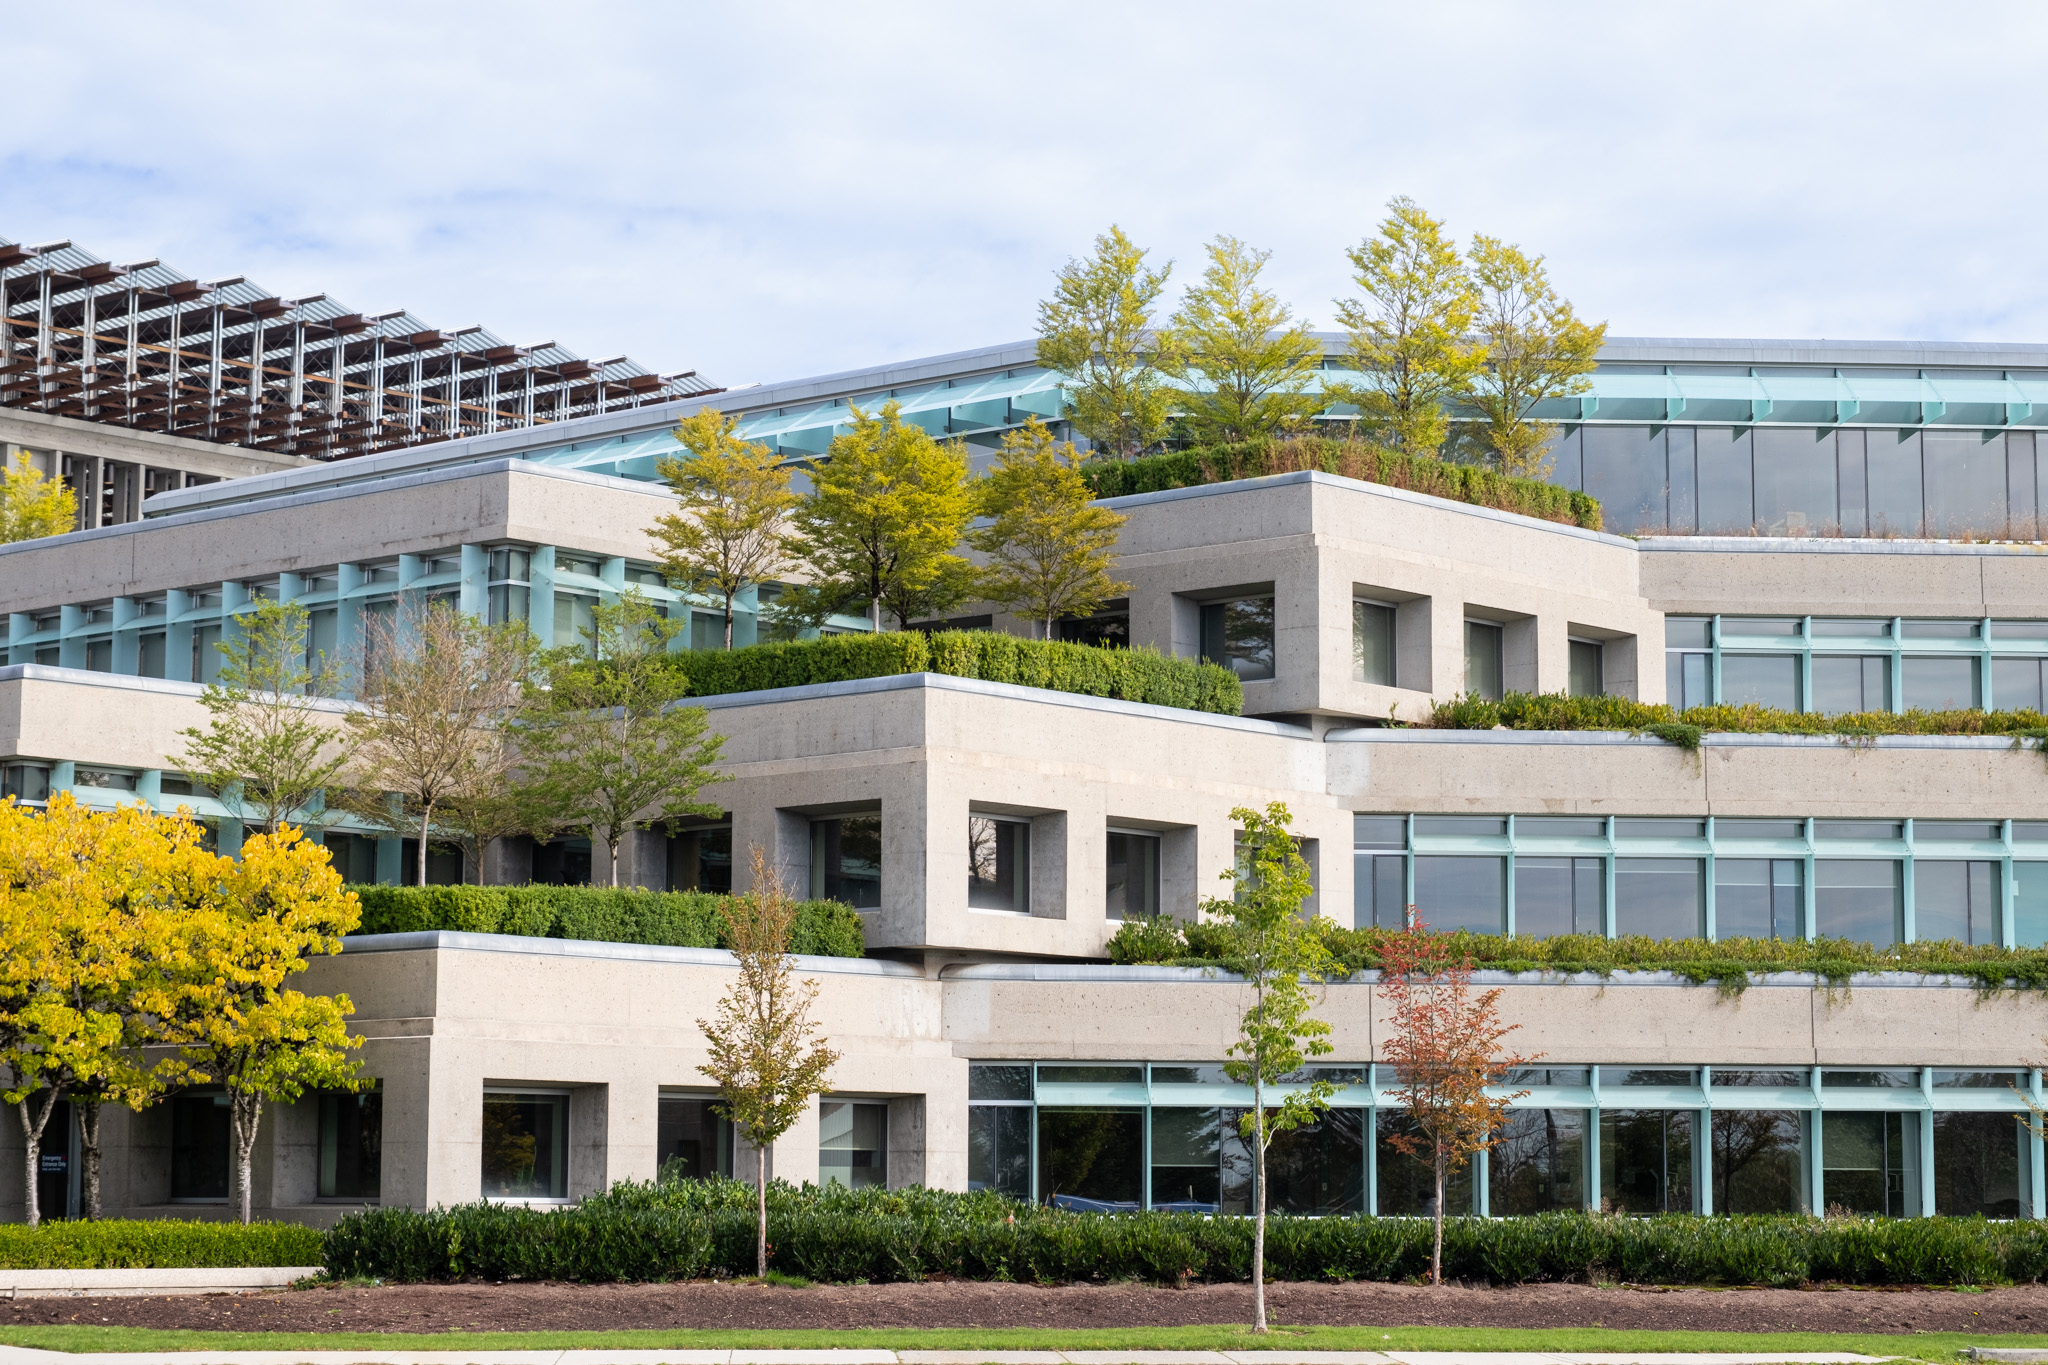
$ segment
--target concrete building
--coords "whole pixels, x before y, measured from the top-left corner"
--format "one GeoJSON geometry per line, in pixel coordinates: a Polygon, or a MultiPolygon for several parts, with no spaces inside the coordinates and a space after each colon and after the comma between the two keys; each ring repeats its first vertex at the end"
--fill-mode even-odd
{"type": "MultiPolygon", "coordinates": [[[[1696,755],[1644,735],[1404,729],[1465,692],[1542,691],[1829,710],[2040,706],[2048,649],[2048,562],[2034,538],[2036,416],[2048,423],[2048,351],[1974,347],[1617,341],[1558,439],[1554,477],[1601,497],[1620,536],[1309,472],[1115,499],[1129,596],[1072,631],[1217,660],[1245,681],[1243,719],[922,674],[706,699],[726,746],[721,819],[628,846],[625,874],[644,887],[746,885],[734,852],[758,844],[789,879],[862,912],[870,957],[808,961],[841,1062],[830,1094],[771,1155],[781,1178],[993,1187],[1082,1207],[1246,1207],[1246,1160],[1225,1117],[1250,1099],[1220,1073],[1243,988],[1202,971],[1107,966],[1104,944],[1127,915],[1190,915],[1236,858],[1235,807],[1288,802],[1315,876],[1314,911],[1347,924],[1394,924],[1411,903],[1435,925],[1495,932],[2048,944],[2048,765],[2004,738],[1709,735],[1696,755]]],[[[233,847],[235,813],[191,791],[171,756],[234,614],[255,599],[302,600],[319,650],[348,653],[365,618],[412,594],[570,642],[596,603],[636,585],[713,648],[715,617],[661,582],[644,529],[667,501],[652,472],[677,419],[710,401],[793,457],[820,452],[858,407],[894,398],[910,418],[987,450],[1028,415],[1057,416],[1062,390],[1019,346],[638,408],[161,492],[136,520],[0,549],[0,756],[8,795],[195,806],[233,847]]],[[[1518,1049],[1540,1054],[1508,1137],[1454,1195],[1458,1207],[1501,1216],[1564,1207],[1735,1212],[1806,1208],[2043,1217],[2043,1150],[2019,1120],[2039,1093],[2037,999],[1923,977],[1772,978],[1737,994],[1642,974],[1611,979],[1501,978],[1518,1049]]],[[[732,973],[714,951],[436,933],[359,938],[309,972],[310,987],[350,993],[373,1097],[323,1096],[277,1110],[258,1153],[257,1204],[271,1215],[320,1222],[367,1201],[568,1200],[622,1178],[752,1168],[707,1106],[697,1028],[732,973]]],[[[1426,1193],[1398,1150],[1370,982],[1329,986],[1338,1108],[1281,1152],[1273,1200],[1300,1211],[1420,1212],[1426,1193]]],[[[123,1212],[195,1213],[225,1198],[224,1109],[203,1092],[109,1121],[108,1203],[123,1212]]],[[[324,835],[352,879],[397,881],[402,848],[339,825],[324,835]]],[[[494,880],[562,878],[563,852],[504,846],[484,870],[494,880]]],[[[0,1159],[0,1202],[18,1199],[18,1164],[0,1159]]],[[[736,638],[753,641],[761,603],[747,598],[736,638]]]]}

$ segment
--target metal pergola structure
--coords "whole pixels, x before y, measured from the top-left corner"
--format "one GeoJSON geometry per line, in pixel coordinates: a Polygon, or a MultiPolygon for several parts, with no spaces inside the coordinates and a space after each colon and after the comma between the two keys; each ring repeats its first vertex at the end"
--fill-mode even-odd
{"type": "Polygon", "coordinates": [[[322,294],[286,300],[243,278],[199,282],[153,260],[117,266],[63,241],[27,247],[0,237],[0,405],[203,440],[331,460],[640,407],[644,404],[720,392],[694,371],[659,376],[623,356],[592,361],[554,344],[513,346],[481,327],[439,330],[406,311],[366,316],[322,294]]]}

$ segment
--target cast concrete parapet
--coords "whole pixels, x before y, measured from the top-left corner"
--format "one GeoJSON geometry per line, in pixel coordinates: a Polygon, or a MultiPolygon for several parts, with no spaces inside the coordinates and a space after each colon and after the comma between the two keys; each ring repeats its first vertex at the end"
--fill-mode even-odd
{"type": "MultiPolygon", "coordinates": [[[[437,930],[347,936],[342,939],[344,954],[449,950],[734,968],[738,965],[732,953],[722,949],[578,940],[437,930]]],[[[926,974],[915,965],[880,959],[792,954],[798,971],[924,980],[926,974]]]]}
{"type": "Polygon", "coordinates": [[[0,1295],[8,1298],[132,1296],[243,1293],[280,1288],[322,1273],[320,1266],[297,1267],[0,1269],[0,1295]]]}

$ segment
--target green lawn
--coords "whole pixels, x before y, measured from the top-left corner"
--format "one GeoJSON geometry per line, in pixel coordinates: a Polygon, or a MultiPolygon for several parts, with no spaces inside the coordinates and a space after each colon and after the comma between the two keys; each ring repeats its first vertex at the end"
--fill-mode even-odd
{"type": "Polygon", "coordinates": [[[65,1325],[0,1327],[0,1343],[73,1352],[198,1350],[395,1349],[559,1350],[576,1348],[799,1349],[830,1348],[984,1350],[1069,1349],[1245,1350],[1266,1347],[1300,1350],[1641,1351],[1852,1352],[1952,1363],[1963,1346],[2048,1347],[2048,1335],[1933,1333],[1890,1335],[1625,1331],[1593,1328],[1529,1329],[1321,1327],[1281,1329],[1262,1339],[1242,1327],[1095,1329],[898,1329],[573,1331],[419,1334],[182,1331],[65,1325]]]}

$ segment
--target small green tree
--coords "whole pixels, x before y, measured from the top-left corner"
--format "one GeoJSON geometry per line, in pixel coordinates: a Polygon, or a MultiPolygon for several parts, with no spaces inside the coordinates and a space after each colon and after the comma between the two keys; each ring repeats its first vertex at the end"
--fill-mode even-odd
{"type": "Polygon", "coordinates": [[[1071,259],[1057,273],[1053,297],[1040,303],[1037,364],[1065,376],[1069,419],[1084,436],[1117,458],[1135,457],[1165,434],[1176,396],[1162,381],[1160,348],[1163,338],[1154,330],[1152,311],[1169,278],[1172,263],[1155,272],[1143,268],[1147,251],[1138,247],[1115,225],[1095,239],[1093,255],[1085,261],[1071,259]]]}
{"type": "Polygon", "coordinates": [[[875,415],[852,407],[853,430],[832,440],[826,460],[812,469],[812,491],[800,504],[794,518],[800,537],[798,552],[811,570],[812,583],[788,595],[784,611],[817,620],[846,604],[861,603],[879,632],[884,602],[918,592],[964,564],[955,551],[971,514],[972,499],[966,454],[956,445],[941,445],[920,427],[904,422],[893,399],[875,415]]]}
{"type": "Polygon", "coordinates": [[[1313,889],[1309,869],[1290,830],[1291,815],[1284,803],[1272,802],[1264,812],[1238,807],[1231,816],[1244,830],[1237,866],[1220,875],[1234,885],[1233,897],[1205,899],[1202,910],[1228,925],[1230,949],[1222,965],[1242,978],[1252,999],[1223,1067],[1233,1082],[1253,1088],[1253,1106],[1240,1120],[1240,1130],[1255,1154],[1255,1221],[1252,1272],[1255,1332],[1268,1331],[1264,1286],[1268,1150],[1278,1134],[1317,1122],[1339,1087],[1325,1078],[1291,1086],[1275,1108],[1268,1109],[1268,1089],[1294,1080],[1309,1058],[1329,1054],[1330,1024],[1311,1015],[1316,1002],[1313,984],[1322,980],[1331,958],[1302,909],[1313,889]]]}
{"type": "Polygon", "coordinates": [[[978,488],[978,510],[985,521],[970,533],[967,541],[990,560],[981,575],[981,593],[989,600],[1040,622],[1048,640],[1060,616],[1092,613],[1103,601],[1129,590],[1129,584],[1114,580],[1115,546],[1126,516],[1092,503],[1090,489],[1079,471],[1082,456],[1071,443],[1055,443],[1048,429],[1033,416],[1023,430],[1007,433],[995,464],[978,488]]]}
{"type": "Polygon", "coordinates": [[[752,879],[750,892],[721,902],[729,946],[738,964],[738,978],[718,1004],[715,1022],[698,1019],[711,1059],[698,1069],[719,1087],[721,1113],[740,1128],[757,1156],[757,1275],[766,1276],[768,1266],[766,1188],[768,1151],[827,1087],[828,1070],[838,1059],[809,1015],[819,990],[815,980],[797,980],[787,947],[797,908],[757,844],[751,848],[752,879]]]}
{"type": "Polygon", "coordinates": [[[274,833],[288,820],[307,821],[349,760],[349,734],[338,718],[324,714],[318,703],[335,692],[337,672],[327,658],[307,659],[308,613],[300,603],[265,601],[235,617],[235,631],[216,646],[223,657],[216,677],[199,699],[210,717],[208,725],[178,731],[187,747],[169,760],[213,791],[241,818],[251,817],[264,833],[274,833]]]}
{"type": "Polygon", "coordinates": [[[672,587],[722,598],[724,609],[724,645],[732,648],[735,598],[748,587],[756,586],[783,570],[789,561],[789,518],[798,500],[791,490],[789,473],[766,446],[742,440],[733,434],[735,421],[707,407],[682,422],[674,433],[690,454],[663,458],[657,469],[678,498],[678,509],[657,518],[650,535],[661,548],[660,565],[672,587]]]}
{"type": "Polygon", "coordinates": [[[0,543],[10,543],[65,533],[75,528],[77,519],[76,495],[59,480],[46,477],[34,466],[26,451],[17,451],[10,466],[0,465],[0,543]]]}
{"type": "Polygon", "coordinates": [[[1171,360],[1178,375],[1200,381],[1201,386],[1182,395],[1183,417],[1194,440],[1204,443],[1237,442],[1300,427],[1322,404],[1321,398],[1307,392],[1321,368],[1322,343],[1273,293],[1258,286],[1258,277],[1272,253],[1250,248],[1234,237],[1219,236],[1205,248],[1211,261],[1200,285],[1188,289],[1172,322],[1171,360]]]}
{"type": "Polygon", "coordinates": [[[1530,417],[1537,404],[1586,392],[1607,324],[1586,325],[1550,284],[1542,257],[1530,257],[1517,247],[1477,234],[1468,253],[1471,276],[1478,289],[1477,327],[1483,343],[1484,369],[1468,377],[1461,399],[1485,415],[1484,439],[1503,474],[1533,478],[1545,475],[1544,451],[1555,426],[1530,417]]]}
{"type": "Polygon", "coordinates": [[[662,664],[667,640],[679,623],[664,622],[638,591],[627,591],[617,603],[599,605],[591,644],[594,657],[559,655],[550,670],[549,686],[529,692],[516,721],[520,766],[517,794],[530,828],[542,833],[569,827],[585,828],[607,851],[609,885],[618,886],[618,849],[628,832],[694,815],[716,816],[721,809],[695,800],[701,787],[723,779],[713,767],[725,737],[709,733],[706,709],[678,705],[689,689],[686,677],[662,664]]]}
{"type": "Polygon", "coordinates": [[[1337,302],[1337,319],[1350,335],[1349,353],[1363,380],[1357,384],[1324,386],[1331,400],[1355,404],[1364,427],[1407,452],[1428,455],[1439,450],[1449,430],[1445,406],[1464,392],[1483,359],[1469,338],[1479,302],[1454,242],[1443,233],[1442,224],[1405,197],[1393,199],[1376,235],[1347,252],[1364,298],[1337,302]]]}

